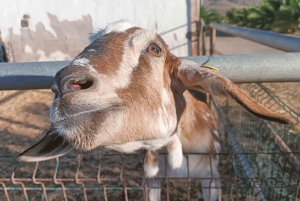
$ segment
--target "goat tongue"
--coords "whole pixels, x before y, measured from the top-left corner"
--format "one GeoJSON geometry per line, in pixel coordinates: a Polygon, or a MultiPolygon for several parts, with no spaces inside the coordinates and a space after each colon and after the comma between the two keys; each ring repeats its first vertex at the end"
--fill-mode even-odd
{"type": "Polygon", "coordinates": [[[31,147],[27,149],[20,154],[18,155],[17,160],[27,162],[34,162],[47,160],[55,158],[64,155],[73,149],[73,147],[61,136],[56,133],[50,128],[45,137],[44,137],[37,143],[31,147]]]}

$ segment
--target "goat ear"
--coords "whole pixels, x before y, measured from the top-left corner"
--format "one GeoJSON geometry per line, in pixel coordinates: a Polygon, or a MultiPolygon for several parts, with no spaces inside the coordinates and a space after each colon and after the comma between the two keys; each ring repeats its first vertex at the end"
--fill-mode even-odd
{"type": "Polygon", "coordinates": [[[45,137],[44,137],[37,143],[31,147],[27,149],[20,154],[18,155],[17,160],[27,162],[34,162],[48,160],[54,158],[59,157],[67,153],[73,149],[73,147],[62,137],[50,129],[47,133],[45,137]]]}
{"type": "Polygon", "coordinates": [[[282,115],[273,112],[266,108],[249,96],[243,91],[235,84],[225,77],[218,73],[213,70],[202,67],[194,62],[186,60],[182,60],[181,64],[178,67],[174,72],[176,74],[175,76],[183,85],[187,89],[193,89],[211,94],[212,95],[226,95],[228,94],[247,110],[253,114],[259,117],[264,119],[286,124],[290,122],[289,119],[282,115]]]}

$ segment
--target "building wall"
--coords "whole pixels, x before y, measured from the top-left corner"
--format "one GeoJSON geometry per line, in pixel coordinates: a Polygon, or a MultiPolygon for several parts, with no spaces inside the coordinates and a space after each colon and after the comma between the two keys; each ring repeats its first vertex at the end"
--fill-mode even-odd
{"type": "Polygon", "coordinates": [[[21,0],[0,0],[1,9],[0,16],[0,24],[1,38],[5,44],[5,48],[11,61],[22,62],[33,61],[67,60],[73,58],[89,44],[88,38],[90,33],[96,30],[104,28],[110,23],[125,19],[138,26],[157,31],[165,40],[174,54],[180,56],[188,56],[188,41],[186,37],[188,26],[188,4],[189,0],[90,0],[86,1],[80,0],[21,0]]]}

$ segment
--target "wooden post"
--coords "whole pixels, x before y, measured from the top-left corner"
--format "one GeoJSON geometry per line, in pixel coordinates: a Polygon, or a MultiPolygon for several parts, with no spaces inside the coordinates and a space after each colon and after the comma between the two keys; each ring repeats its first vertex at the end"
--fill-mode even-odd
{"type": "Polygon", "coordinates": [[[216,40],[216,29],[215,28],[211,28],[210,37],[210,55],[213,55],[214,53],[214,48],[216,40]]]}
{"type": "Polygon", "coordinates": [[[205,38],[206,40],[206,36],[205,25],[206,27],[204,20],[202,19],[200,19],[201,25],[201,32],[202,46],[202,55],[206,55],[206,43],[205,38]]]}
{"type": "Polygon", "coordinates": [[[191,32],[191,38],[192,52],[192,56],[198,56],[199,54],[199,27],[200,9],[199,0],[190,0],[190,12],[191,32]]]}
{"type": "Polygon", "coordinates": [[[203,42],[201,42],[202,36],[204,33],[203,34],[204,30],[203,23],[203,19],[200,18],[200,20],[199,27],[200,25],[199,30],[199,55],[201,55],[202,54],[203,56],[203,42]]]}

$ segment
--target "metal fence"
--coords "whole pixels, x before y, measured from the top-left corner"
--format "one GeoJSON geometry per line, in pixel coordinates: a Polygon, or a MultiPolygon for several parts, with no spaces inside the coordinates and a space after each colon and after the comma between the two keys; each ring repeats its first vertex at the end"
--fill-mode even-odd
{"type": "MultiPolygon", "coordinates": [[[[263,84],[258,81],[253,81],[257,83],[240,85],[240,87],[259,102],[268,108],[279,113],[283,113],[291,118],[293,123],[289,126],[285,126],[255,118],[251,115],[243,110],[234,102],[230,100],[225,100],[221,101],[223,109],[229,122],[223,119],[222,124],[226,123],[225,128],[227,132],[228,143],[238,147],[237,151],[242,153],[244,162],[239,155],[233,159],[235,174],[238,178],[248,177],[248,186],[247,191],[253,193],[258,200],[299,200],[300,186],[299,180],[300,158],[299,142],[300,132],[299,125],[300,119],[299,110],[295,111],[291,106],[299,105],[295,91],[288,85],[281,83],[285,88],[278,88],[276,91],[282,95],[289,91],[289,94],[294,94],[295,98],[283,96],[279,97],[272,92],[263,84]],[[294,103],[288,106],[286,101],[294,103]],[[236,117],[233,121],[231,117],[236,117]]],[[[228,34],[240,37],[281,50],[291,52],[300,52],[300,37],[259,30],[226,25],[214,23],[211,23],[210,48],[210,54],[214,54],[214,48],[216,41],[216,30],[228,34]]],[[[299,64],[296,64],[295,73],[300,69],[299,64]]],[[[294,83],[293,87],[299,87],[299,83],[294,83]]],[[[266,72],[256,69],[261,74],[266,72]]],[[[253,65],[256,63],[248,61],[253,65]]],[[[280,69],[284,71],[284,67],[280,69]]],[[[245,75],[250,76],[246,72],[245,75]]]]}
{"type": "MultiPolygon", "coordinates": [[[[243,109],[231,99],[219,98],[211,99],[210,107],[216,118],[220,135],[222,149],[218,155],[220,159],[219,170],[221,175],[222,189],[222,200],[300,200],[300,162],[300,146],[299,111],[292,107],[293,104],[299,104],[297,98],[290,104],[285,103],[288,99],[283,99],[272,92],[266,84],[241,84],[240,87],[259,102],[274,111],[285,114],[292,119],[292,124],[288,126],[268,122],[255,117],[243,109]]],[[[143,160],[145,152],[141,151],[135,154],[121,154],[100,148],[89,153],[73,152],[58,159],[37,163],[19,163],[14,160],[14,156],[0,155],[1,164],[0,175],[0,200],[43,200],[47,201],[68,200],[149,200],[147,195],[148,183],[156,181],[162,185],[153,188],[161,188],[161,200],[201,200],[200,180],[209,178],[170,178],[166,172],[164,176],[151,179],[143,179],[143,160]]],[[[189,58],[200,64],[212,65],[220,69],[220,72],[236,82],[243,83],[267,81],[272,82],[300,81],[300,53],[286,53],[282,54],[255,55],[207,56],[189,58]]],[[[0,64],[0,89],[24,89],[49,88],[53,81],[53,77],[56,71],[69,63],[67,61],[38,63],[0,64]],[[31,78],[29,83],[27,78],[31,78]]],[[[167,164],[166,154],[161,152],[161,156],[167,164]]],[[[291,90],[287,87],[283,91],[291,90]]],[[[207,153],[196,153],[205,155],[207,153]]]]}
{"type": "MultiPolygon", "coordinates": [[[[278,103],[275,94],[270,95],[263,85],[255,84],[243,84],[239,86],[266,106],[282,112],[292,117],[294,123],[289,126],[284,126],[267,122],[251,115],[232,100],[224,98],[216,98],[217,103],[211,102],[211,108],[214,113],[218,123],[222,149],[219,154],[220,162],[219,168],[222,184],[222,200],[299,200],[300,186],[299,163],[300,155],[300,134],[295,126],[300,122],[296,119],[300,116],[282,101],[278,103]]],[[[165,177],[150,179],[143,179],[143,165],[144,151],[134,154],[121,154],[105,150],[101,148],[90,153],[74,152],[59,159],[32,164],[15,162],[13,156],[2,156],[0,184],[0,200],[125,200],[149,200],[143,196],[147,194],[147,182],[160,181],[162,200],[196,200],[201,197],[200,188],[200,180],[210,178],[169,178],[166,172],[165,177]]],[[[166,154],[161,154],[167,164],[166,154]]]]}
{"type": "Polygon", "coordinates": [[[299,115],[297,114],[285,104],[282,101],[278,102],[278,98],[273,93],[270,97],[270,91],[261,84],[245,84],[240,86],[258,101],[267,107],[291,117],[293,122],[290,126],[285,126],[259,119],[250,114],[241,108],[238,104],[231,100],[219,100],[221,107],[226,115],[225,115],[229,122],[223,120],[218,122],[225,127],[225,142],[233,146],[239,146],[239,149],[235,149],[236,154],[233,159],[233,164],[236,178],[248,178],[244,184],[247,188],[245,193],[250,193],[260,200],[298,200],[300,191],[300,177],[299,170],[300,166],[299,137],[300,131],[297,127],[299,123],[298,119],[299,115]],[[241,154],[247,162],[241,160],[241,154]]]}

